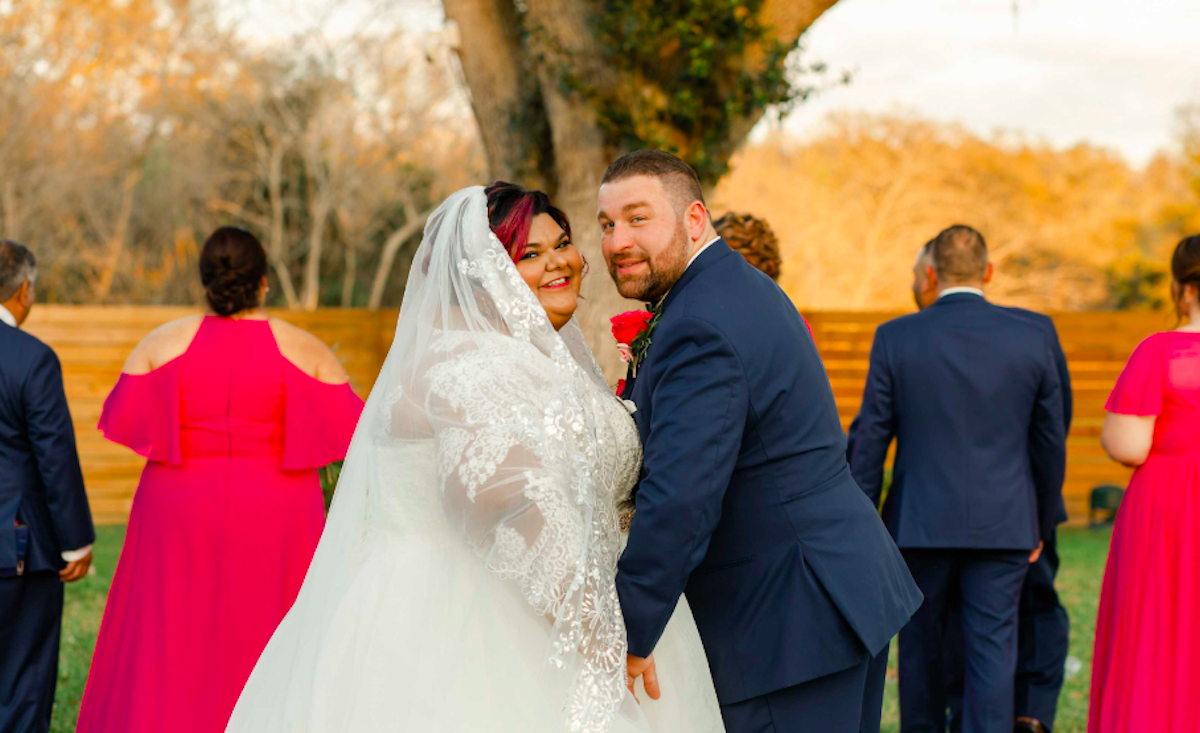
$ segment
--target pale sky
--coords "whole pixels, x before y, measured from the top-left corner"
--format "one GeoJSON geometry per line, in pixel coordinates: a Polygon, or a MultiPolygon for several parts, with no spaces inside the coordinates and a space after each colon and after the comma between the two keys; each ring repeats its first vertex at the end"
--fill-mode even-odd
{"type": "Polygon", "coordinates": [[[806,36],[807,59],[824,61],[834,70],[851,69],[855,75],[850,86],[834,88],[798,108],[784,123],[785,129],[802,132],[813,129],[827,112],[840,109],[884,111],[900,106],[940,121],[959,122],[985,136],[997,129],[1015,130],[1062,147],[1085,141],[1116,149],[1134,164],[1144,164],[1155,150],[1171,146],[1175,107],[1200,101],[1200,0],[1019,0],[1016,16],[1010,0],[842,0],[815,23],[806,36]]]}
{"type": "MultiPolygon", "coordinates": [[[[1200,103],[1200,0],[1018,0],[1015,15],[1012,0],[842,0],[811,27],[805,38],[806,60],[826,62],[833,71],[852,70],[852,84],[827,90],[795,110],[783,123],[785,129],[803,134],[818,128],[826,113],[836,110],[885,111],[902,108],[939,121],[960,123],[985,136],[1000,128],[1065,147],[1084,140],[1116,150],[1137,166],[1145,163],[1155,151],[1171,146],[1175,108],[1188,103],[1200,103]]],[[[327,31],[367,23],[380,9],[416,34],[438,29],[442,21],[441,3],[431,0],[339,0],[335,17],[319,21],[327,31]]],[[[328,0],[224,0],[245,11],[251,26],[277,33],[305,17],[305,5],[328,7],[328,0]]]]}

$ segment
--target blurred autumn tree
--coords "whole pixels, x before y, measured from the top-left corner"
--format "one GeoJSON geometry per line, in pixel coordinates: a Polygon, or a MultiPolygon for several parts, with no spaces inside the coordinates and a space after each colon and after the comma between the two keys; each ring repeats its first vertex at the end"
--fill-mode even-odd
{"type": "MultiPolygon", "coordinates": [[[[732,155],[755,121],[809,93],[792,51],[802,30],[834,2],[716,2],[444,0],[451,22],[445,32],[410,37],[394,19],[368,12],[369,27],[327,33],[321,10],[339,7],[337,0],[306,0],[311,19],[294,31],[236,28],[206,0],[44,0],[0,5],[0,235],[27,240],[42,257],[41,294],[64,303],[202,303],[195,270],[198,243],[217,224],[237,223],[258,233],[271,253],[273,304],[298,308],[346,305],[377,307],[398,304],[425,215],[449,191],[496,176],[543,186],[566,206],[594,266],[601,261],[592,221],[597,180],[612,157],[639,144],[677,150],[714,186],[713,209],[745,211],[765,217],[779,236],[784,256],[782,283],[802,308],[906,309],[908,271],[918,246],[950,222],[965,221],[985,231],[1001,269],[993,291],[1003,300],[1045,309],[1152,307],[1166,298],[1165,258],[1178,238],[1200,230],[1200,107],[1180,111],[1177,146],[1138,171],[1105,150],[1084,145],[1061,151],[1010,136],[989,139],[903,114],[837,116],[802,141],[777,135],[732,155]]],[[[626,305],[597,268],[587,286],[590,334],[606,334],[605,318],[626,305]]],[[[222,0],[225,14],[231,4],[261,8],[267,0],[222,0]]],[[[370,0],[386,11],[396,0],[370,0]]]]}
{"type": "MultiPolygon", "coordinates": [[[[1177,156],[1161,155],[1139,172],[1109,151],[1085,145],[1059,150],[1011,136],[985,140],[956,126],[933,123],[903,113],[835,115],[807,141],[778,136],[744,150],[718,188],[713,209],[749,211],[767,219],[780,238],[784,261],[781,284],[802,309],[904,310],[911,308],[911,265],[921,245],[950,223],[967,223],[983,231],[999,271],[989,291],[1000,301],[1046,310],[1152,306],[1162,299],[1167,284],[1160,276],[1170,249],[1186,230],[1197,230],[1196,194],[1188,189],[1188,174],[1177,156]]],[[[1192,185],[1200,190],[1199,169],[1191,175],[1192,185]]]]}
{"type": "Polygon", "coordinates": [[[41,293],[52,301],[100,303],[201,303],[195,267],[198,244],[218,224],[241,224],[260,235],[271,254],[274,304],[309,309],[324,305],[398,304],[406,272],[404,251],[414,247],[429,208],[448,190],[480,179],[478,140],[463,119],[466,101],[457,94],[448,50],[434,39],[415,44],[396,24],[381,23],[329,39],[317,21],[285,38],[253,39],[222,22],[208,0],[45,0],[35,3],[0,3],[0,169],[0,232],[32,244],[42,259],[41,293]]]}

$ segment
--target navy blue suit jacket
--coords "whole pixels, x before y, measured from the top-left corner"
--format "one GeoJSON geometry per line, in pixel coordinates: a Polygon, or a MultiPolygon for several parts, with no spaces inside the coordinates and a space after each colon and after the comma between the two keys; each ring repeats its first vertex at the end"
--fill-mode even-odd
{"type": "MultiPolygon", "coordinates": [[[[1068,365],[1053,319],[1043,314],[1019,308],[1005,307],[1006,311],[1030,321],[1046,331],[1052,337],[1052,347],[1055,364],[1062,388],[1062,397],[1064,421],[1064,435],[1068,437],[1073,417],[1073,392],[1068,365]]],[[[1056,521],[1060,524],[1067,521],[1068,517],[1061,489],[1058,493],[1058,502],[1059,506],[1056,521]]]]}
{"type": "MultiPolygon", "coordinates": [[[[1007,307],[1003,309],[1013,314],[1025,318],[1045,330],[1052,338],[1053,356],[1062,387],[1064,434],[1069,435],[1073,414],[1073,392],[1068,363],[1052,318],[1043,314],[1023,309],[1007,307]]],[[[859,419],[856,415],[848,431],[848,457],[852,452],[859,419]]],[[[1061,524],[1069,518],[1060,492],[1057,522],[1061,524]]]]}
{"type": "Polygon", "coordinates": [[[881,651],[921,604],[921,597],[898,550],[873,507],[851,477],[845,456],[845,441],[828,378],[806,326],[785,293],[720,240],[694,261],[664,300],[662,315],[636,379],[627,381],[625,396],[636,403],[635,419],[646,451],[628,545],[620,560],[617,582],[631,653],[642,657],[652,653],[681,595],[685,591],[706,650],[721,704],[750,699],[850,667],[881,651]]]}
{"type": "Polygon", "coordinates": [[[80,549],[96,541],[76,447],[74,430],[64,391],[60,362],[51,348],[33,336],[0,322],[0,566],[13,567],[16,559],[15,519],[28,526],[30,533],[25,572],[56,571],[66,567],[60,552],[80,549]]]}
{"type": "Polygon", "coordinates": [[[1028,312],[994,306],[975,294],[949,294],[926,310],[885,323],[877,329],[851,459],[853,475],[873,502],[878,503],[882,488],[884,459],[893,437],[897,440],[896,463],[883,517],[899,547],[1030,550],[1051,537],[1062,513],[1062,486],[1065,470],[1066,408],[1057,358],[1057,336],[1047,318],[1028,312]]]}

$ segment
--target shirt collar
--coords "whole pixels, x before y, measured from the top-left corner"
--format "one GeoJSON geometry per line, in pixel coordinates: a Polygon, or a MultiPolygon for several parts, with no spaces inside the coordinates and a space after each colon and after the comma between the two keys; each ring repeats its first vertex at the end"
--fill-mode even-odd
{"type": "Polygon", "coordinates": [[[690,267],[702,253],[722,238],[718,235],[704,245],[696,252],[693,255],[688,262],[687,267],[690,267]]]}
{"type": "Polygon", "coordinates": [[[978,296],[982,298],[985,297],[983,292],[980,288],[961,286],[944,289],[938,296],[939,300],[947,296],[955,294],[970,294],[978,296]]]}
{"type": "MultiPolygon", "coordinates": [[[[701,254],[722,238],[721,235],[717,235],[693,254],[685,267],[685,271],[699,258],[701,254]]],[[[658,302],[660,304],[664,302],[670,293],[669,289],[658,302]]]]}
{"type": "Polygon", "coordinates": [[[14,328],[18,327],[16,320],[12,313],[4,306],[0,304],[0,321],[14,328]]]}

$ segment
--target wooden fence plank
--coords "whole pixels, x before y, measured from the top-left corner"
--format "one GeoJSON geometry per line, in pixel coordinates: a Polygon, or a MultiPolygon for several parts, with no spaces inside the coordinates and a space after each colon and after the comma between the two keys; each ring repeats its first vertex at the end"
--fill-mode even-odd
{"type": "MultiPolygon", "coordinates": [[[[141,338],[161,324],[196,312],[182,307],[85,307],[40,305],[34,310],[26,328],[54,348],[63,362],[65,387],[72,412],[94,516],[99,524],[126,522],[143,460],[127,449],[107,442],[95,428],[104,399],[117,379],[126,356],[141,338]]],[[[1075,393],[1075,419],[1068,445],[1068,474],[1064,492],[1073,523],[1085,523],[1089,490],[1099,483],[1126,484],[1131,471],[1108,460],[1098,442],[1108,393],[1132,351],[1141,340],[1155,331],[1172,328],[1172,318],[1157,314],[1093,313],[1053,314],[1069,362],[1075,393]]],[[[353,388],[364,397],[369,393],[392,343],[398,312],[330,309],[309,313],[282,311],[271,314],[316,334],[333,348],[350,374],[353,388]]],[[[806,312],[833,389],[844,428],[859,410],[875,327],[901,313],[806,312]]]]}

